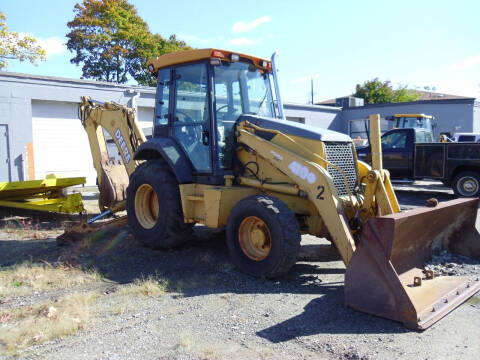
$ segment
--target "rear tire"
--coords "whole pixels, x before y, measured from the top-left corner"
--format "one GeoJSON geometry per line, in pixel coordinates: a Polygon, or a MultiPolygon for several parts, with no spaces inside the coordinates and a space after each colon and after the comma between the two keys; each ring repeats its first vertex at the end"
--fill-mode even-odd
{"type": "Polygon", "coordinates": [[[227,244],[232,262],[242,271],[260,278],[274,278],[286,274],[295,263],[300,247],[301,236],[298,222],[294,214],[285,204],[275,197],[260,195],[254,195],[242,200],[233,208],[228,220],[227,229],[227,244]]]}
{"type": "Polygon", "coordinates": [[[463,171],[455,176],[452,187],[455,194],[460,197],[480,197],[480,174],[476,172],[472,171],[463,171]]]}
{"type": "Polygon", "coordinates": [[[179,247],[191,233],[192,225],[184,223],[179,187],[177,180],[167,164],[160,159],[146,161],[136,168],[135,172],[131,175],[129,185],[127,189],[127,199],[126,206],[129,225],[137,239],[144,245],[153,249],[165,249],[179,247]]]}

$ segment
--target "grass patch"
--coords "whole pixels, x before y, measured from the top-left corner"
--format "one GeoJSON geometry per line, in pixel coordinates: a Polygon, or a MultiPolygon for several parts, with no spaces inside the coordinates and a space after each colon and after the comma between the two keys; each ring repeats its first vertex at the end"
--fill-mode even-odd
{"type": "Polygon", "coordinates": [[[76,294],[65,296],[55,301],[30,306],[7,310],[0,312],[0,325],[3,329],[0,333],[0,348],[3,355],[13,354],[19,350],[30,346],[54,339],[72,334],[81,329],[85,328],[92,316],[92,303],[99,295],[95,293],[76,293],[76,294]]]}
{"type": "Polygon", "coordinates": [[[120,288],[118,292],[124,295],[140,295],[154,297],[158,297],[164,295],[170,288],[170,284],[168,280],[155,278],[155,277],[150,276],[147,278],[137,279],[131,284],[125,285],[120,288]]]}
{"type": "Polygon", "coordinates": [[[190,349],[192,345],[192,341],[191,334],[185,332],[181,334],[178,341],[177,348],[181,348],[190,349]]]}
{"type": "Polygon", "coordinates": [[[114,305],[110,308],[110,312],[115,315],[122,315],[128,311],[128,305],[125,303],[121,303],[119,304],[114,305]]]}
{"type": "Polygon", "coordinates": [[[201,351],[200,350],[199,357],[203,360],[214,360],[219,359],[219,355],[215,346],[212,345],[205,348],[201,351]]]}
{"type": "Polygon", "coordinates": [[[73,286],[98,281],[102,278],[96,271],[89,271],[86,272],[71,266],[64,265],[54,266],[46,262],[41,264],[35,263],[29,263],[25,263],[5,268],[0,271],[0,297],[5,296],[12,296],[44,291],[59,288],[68,288],[73,286]]]}

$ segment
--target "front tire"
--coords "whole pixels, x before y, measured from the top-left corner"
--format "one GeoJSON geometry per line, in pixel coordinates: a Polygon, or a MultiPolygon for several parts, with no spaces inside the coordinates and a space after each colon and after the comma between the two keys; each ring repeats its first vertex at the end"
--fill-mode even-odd
{"type": "Polygon", "coordinates": [[[476,172],[472,171],[464,171],[455,176],[453,183],[453,190],[455,194],[460,197],[480,197],[480,174],[476,172]]]}
{"type": "Polygon", "coordinates": [[[180,246],[191,233],[192,225],[184,223],[179,187],[175,177],[166,163],[160,159],[146,161],[136,168],[135,172],[131,175],[129,185],[127,189],[127,201],[126,206],[129,225],[137,239],[144,245],[153,249],[168,249],[180,246]]]}
{"type": "Polygon", "coordinates": [[[228,220],[227,229],[227,244],[232,262],[242,271],[260,278],[274,278],[286,274],[295,263],[300,247],[301,236],[298,222],[294,214],[285,204],[275,197],[263,195],[254,195],[242,200],[233,208],[228,220]]]}

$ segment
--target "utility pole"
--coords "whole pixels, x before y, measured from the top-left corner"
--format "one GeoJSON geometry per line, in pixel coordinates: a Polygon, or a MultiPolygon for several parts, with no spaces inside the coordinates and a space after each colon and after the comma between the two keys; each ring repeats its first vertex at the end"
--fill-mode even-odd
{"type": "Polygon", "coordinates": [[[311,79],[311,103],[313,106],[314,102],[314,97],[313,82],[313,76],[311,79]]]}

